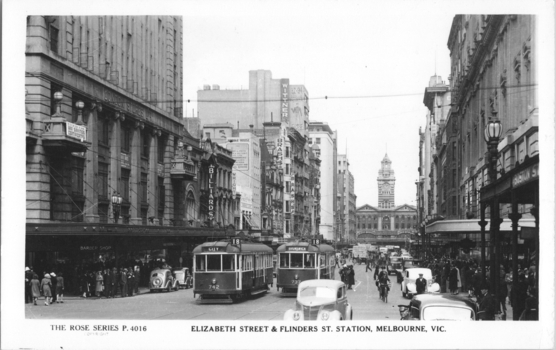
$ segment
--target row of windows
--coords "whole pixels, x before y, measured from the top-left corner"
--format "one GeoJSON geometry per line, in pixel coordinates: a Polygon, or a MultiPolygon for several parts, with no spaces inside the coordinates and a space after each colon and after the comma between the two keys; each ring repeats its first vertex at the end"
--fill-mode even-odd
{"type": "MultiPolygon", "coordinates": [[[[379,217],[375,216],[359,216],[358,214],[357,218],[358,220],[365,221],[367,220],[372,221],[372,220],[377,221],[379,217]]],[[[394,216],[395,220],[416,220],[416,215],[412,215],[414,216],[394,216]]]]}
{"type": "Polygon", "coordinates": [[[243,271],[251,271],[255,269],[258,271],[264,269],[273,267],[273,259],[271,254],[240,255],[236,254],[200,254],[195,256],[195,271],[208,271],[212,272],[233,271],[240,269],[243,271]]]}
{"type": "MultiPolygon", "coordinates": [[[[358,223],[357,226],[358,229],[375,229],[379,228],[377,223],[371,224],[372,223],[367,224],[363,223],[363,224],[358,223]]],[[[396,223],[394,228],[399,229],[412,228],[412,225],[409,223],[400,223],[402,224],[396,223]]],[[[383,223],[383,229],[388,229],[390,228],[390,224],[389,222],[387,223],[383,223]]]]}

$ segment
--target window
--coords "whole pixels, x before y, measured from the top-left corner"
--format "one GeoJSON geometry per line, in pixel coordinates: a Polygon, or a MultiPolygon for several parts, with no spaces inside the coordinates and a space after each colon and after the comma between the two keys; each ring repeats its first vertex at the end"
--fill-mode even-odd
{"type": "Polygon", "coordinates": [[[147,201],[148,196],[147,195],[147,174],[145,173],[141,173],[141,179],[139,188],[140,200],[142,203],[146,203],[147,201]]]}
{"type": "Polygon", "coordinates": [[[290,157],[290,148],[291,147],[287,146],[285,148],[285,157],[290,157]]]}
{"type": "Polygon", "coordinates": [[[321,144],[321,138],[316,138],[316,144],[321,144]]]}
{"type": "Polygon", "coordinates": [[[290,201],[285,201],[285,212],[288,213],[291,211],[290,206],[290,201]]]}
{"type": "Polygon", "coordinates": [[[206,267],[206,264],[205,255],[197,255],[195,259],[195,267],[196,271],[205,271],[206,267]]]}
{"type": "Polygon", "coordinates": [[[141,137],[141,156],[148,159],[149,158],[150,144],[150,137],[147,130],[145,130],[147,129],[143,130],[141,137]]]}
{"type": "MultiPolygon", "coordinates": [[[[58,39],[59,31],[57,27],[53,24],[51,24],[50,27],[50,31],[49,35],[50,41],[50,48],[52,52],[58,53],[58,39]]],[[[54,22],[57,23],[57,20],[54,22]]]]}
{"type": "Polygon", "coordinates": [[[285,174],[289,175],[290,173],[290,164],[286,164],[286,167],[285,174]]]}
{"type": "Polygon", "coordinates": [[[311,139],[310,137],[308,141],[309,145],[312,145],[313,141],[312,137],[311,139]]]}
{"type": "Polygon", "coordinates": [[[84,163],[84,159],[76,157],[72,157],[72,178],[71,182],[72,192],[75,195],[83,195],[83,181],[84,163]]]}
{"type": "Polygon", "coordinates": [[[157,158],[158,163],[164,163],[164,156],[166,144],[166,139],[162,136],[158,137],[157,151],[158,153],[158,160],[157,158]]]}
{"type": "Polygon", "coordinates": [[[222,259],[223,271],[234,271],[235,269],[235,263],[234,265],[235,259],[235,255],[222,255],[222,259]]]}
{"type": "Polygon", "coordinates": [[[131,145],[131,131],[129,127],[124,125],[122,125],[121,130],[121,151],[126,153],[130,153],[131,145]]]}
{"type": "Polygon", "coordinates": [[[130,171],[131,170],[122,168],[121,170],[120,187],[120,193],[122,197],[123,201],[129,201],[129,192],[130,188],[129,185],[130,171]]]}
{"type": "Polygon", "coordinates": [[[108,124],[109,124],[108,120],[102,117],[97,118],[97,126],[98,140],[99,144],[101,144],[108,145],[109,141],[109,135],[108,124]]]}
{"type": "Polygon", "coordinates": [[[285,220],[285,233],[290,233],[290,220],[285,220]]]}
{"type": "Polygon", "coordinates": [[[159,217],[162,216],[160,212],[164,213],[165,201],[165,193],[164,178],[159,176],[158,181],[158,203],[159,217]]]}
{"type": "Polygon", "coordinates": [[[102,199],[107,200],[108,198],[108,164],[106,163],[100,163],[99,161],[98,168],[98,177],[97,179],[98,183],[97,187],[99,199],[102,199]]]}
{"type": "Polygon", "coordinates": [[[291,183],[290,181],[286,181],[286,192],[289,193],[291,189],[291,183]]]}
{"type": "Polygon", "coordinates": [[[219,254],[215,255],[208,255],[207,253],[206,257],[207,263],[207,271],[221,271],[221,259],[222,255],[219,254]]]}

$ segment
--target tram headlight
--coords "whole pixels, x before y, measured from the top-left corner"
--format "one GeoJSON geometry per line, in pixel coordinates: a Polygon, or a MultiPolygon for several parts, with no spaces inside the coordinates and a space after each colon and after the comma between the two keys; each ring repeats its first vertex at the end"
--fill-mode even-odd
{"type": "Polygon", "coordinates": [[[328,311],[322,311],[321,314],[321,319],[325,321],[329,319],[330,315],[328,311]]]}
{"type": "Polygon", "coordinates": [[[294,277],[295,280],[298,280],[299,279],[297,273],[294,277]]]}
{"type": "Polygon", "coordinates": [[[296,321],[300,320],[301,314],[300,316],[300,312],[296,311],[297,312],[294,312],[293,316],[293,320],[296,321]]]}
{"type": "Polygon", "coordinates": [[[217,283],[216,279],[212,279],[212,285],[216,285],[217,283]]]}

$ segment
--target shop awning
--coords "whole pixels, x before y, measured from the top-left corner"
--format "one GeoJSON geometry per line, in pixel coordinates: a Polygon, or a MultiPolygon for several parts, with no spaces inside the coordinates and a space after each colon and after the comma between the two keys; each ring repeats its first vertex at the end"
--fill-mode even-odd
{"type": "MultiPolygon", "coordinates": [[[[426,227],[426,233],[447,233],[445,232],[454,233],[481,233],[481,228],[478,223],[479,219],[474,219],[472,220],[445,220],[437,221],[427,226],[426,227]]],[[[500,231],[512,231],[512,224],[510,220],[506,218],[500,226],[500,231]]],[[[519,225],[531,225],[531,221],[534,224],[534,218],[526,218],[519,221],[519,225]]],[[[485,231],[488,232],[490,228],[490,223],[488,219],[487,220],[488,223],[485,228],[485,231]]]]}

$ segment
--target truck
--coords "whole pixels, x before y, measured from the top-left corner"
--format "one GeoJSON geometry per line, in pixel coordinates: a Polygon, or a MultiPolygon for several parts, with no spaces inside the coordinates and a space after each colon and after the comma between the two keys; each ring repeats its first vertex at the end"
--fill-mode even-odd
{"type": "Polygon", "coordinates": [[[368,249],[366,245],[358,245],[353,247],[353,259],[360,264],[365,263],[367,262],[368,254],[368,249]]]}

